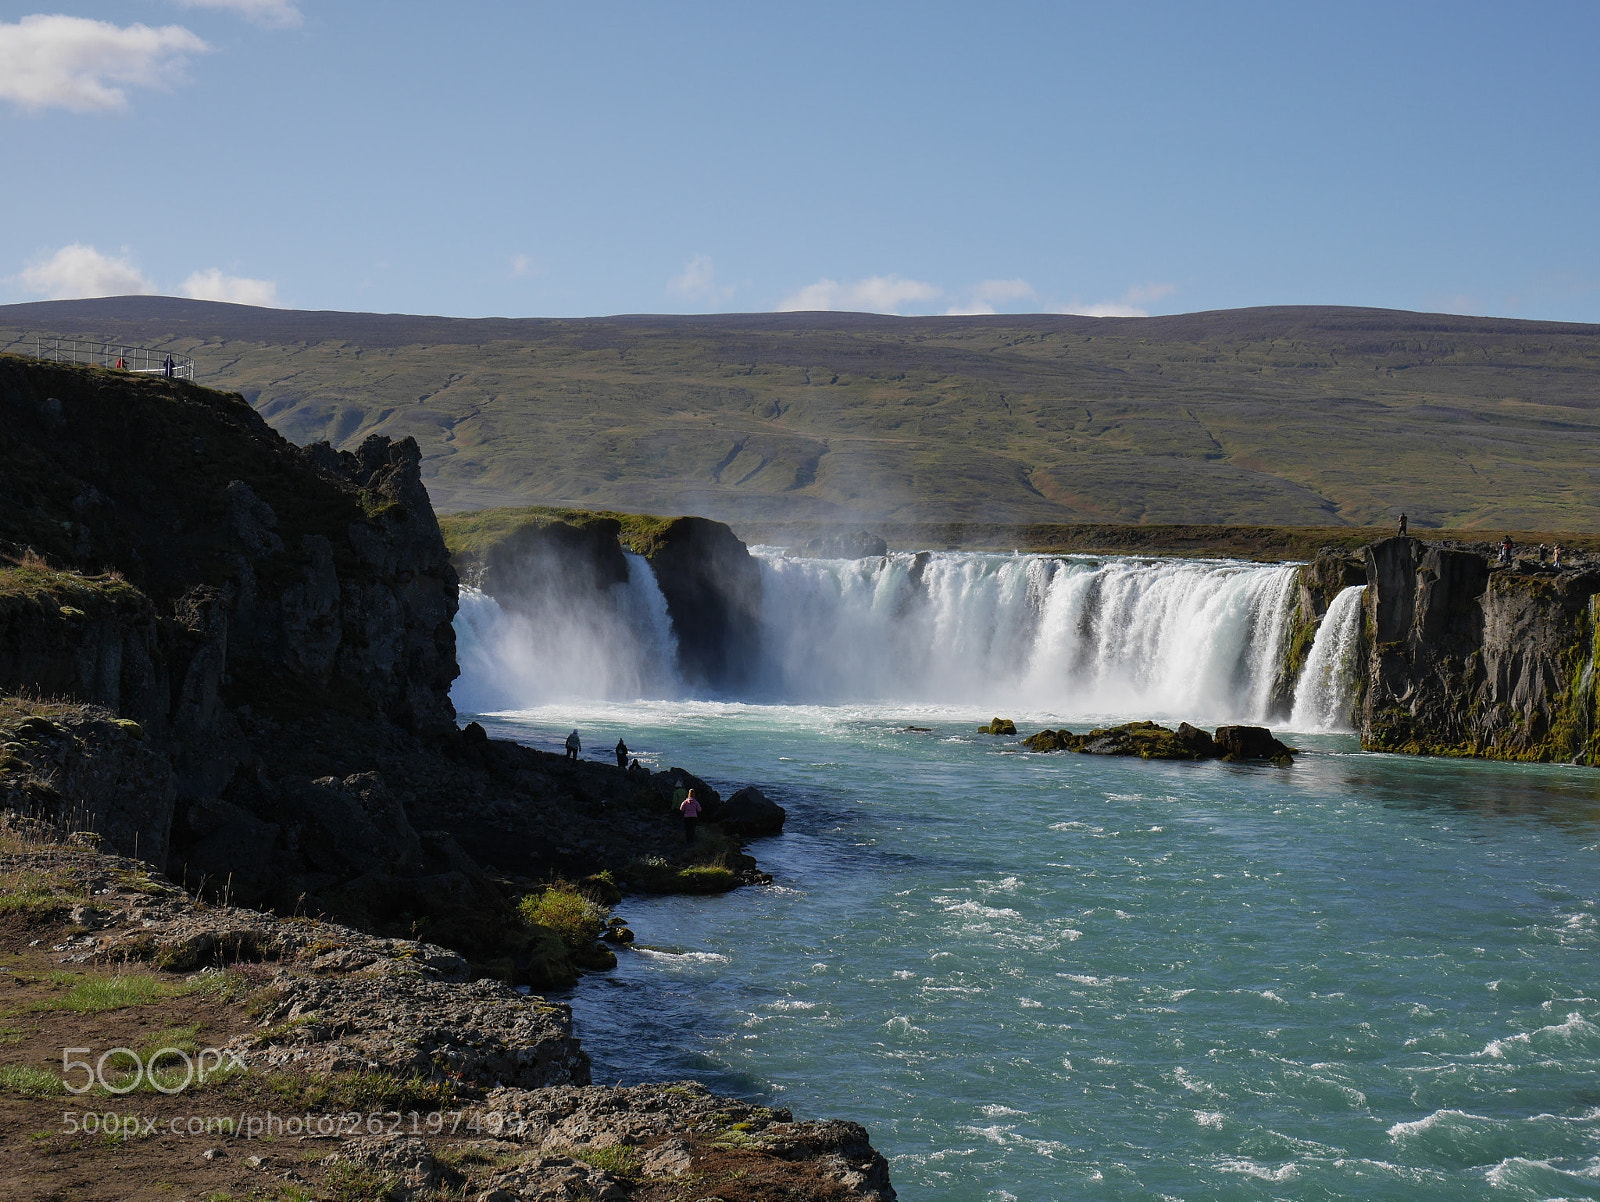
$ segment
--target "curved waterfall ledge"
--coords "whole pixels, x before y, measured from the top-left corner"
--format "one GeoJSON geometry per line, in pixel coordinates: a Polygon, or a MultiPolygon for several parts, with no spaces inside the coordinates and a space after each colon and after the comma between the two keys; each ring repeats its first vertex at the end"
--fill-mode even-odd
{"type": "Polygon", "coordinates": [[[745,549],[724,525],[621,515],[584,527],[547,524],[539,537],[490,547],[457,624],[464,672],[455,694],[464,709],[515,708],[558,699],[716,698],[779,704],[924,704],[1055,715],[1071,722],[1124,718],[1268,724],[1306,732],[1358,732],[1368,749],[1593,763],[1599,726],[1593,667],[1600,568],[1492,562],[1489,547],[1387,538],[1352,554],[1333,550],[1308,564],[968,552],[891,552],[852,559],[790,557],[777,548],[745,549]],[[645,522],[649,537],[628,533],[627,521],[645,522]]]}

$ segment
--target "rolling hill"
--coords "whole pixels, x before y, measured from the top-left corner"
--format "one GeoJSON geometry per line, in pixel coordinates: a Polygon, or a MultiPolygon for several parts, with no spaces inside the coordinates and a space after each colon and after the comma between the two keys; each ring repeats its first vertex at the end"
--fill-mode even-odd
{"type": "Polygon", "coordinates": [[[0,351],[43,333],[123,340],[193,355],[200,383],[240,391],[278,430],[299,443],[321,438],[348,449],[371,433],[418,438],[429,488],[440,510],[537,503],[636,511],[698,513],[750,527],[792,522],[1209,523],[1328,526],[1383,525],[1404,509],[1415,526],[1600,531],[1600,327],[1348,308],[1275,307],[1148,318],[1096,318],[1054,315],[912,318],[835,313],[537,319],[470,319],[261,309],[156,296],[0,306],[0,351]]]}

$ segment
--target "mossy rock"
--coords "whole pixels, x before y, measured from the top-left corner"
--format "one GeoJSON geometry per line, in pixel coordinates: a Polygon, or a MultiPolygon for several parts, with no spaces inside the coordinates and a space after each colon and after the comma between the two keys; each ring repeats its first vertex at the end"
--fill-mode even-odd
{"type": "Polygon", "coordinates": [[[978,727],[979,733],[995,735],[1005,735],[1014,736],[1018,733],[1013,720],[994,717],[989,724],[978,727]]]}
{"type": "Polygon", "coordinates": [[[739,887],[739,878],[734,870],[724,865],[694,865],[683,867],[641,861],[629,866],[625,873],[630,884],[642,892],[657,894],[678,894],[701,895],[725,893],[739,887]]]}

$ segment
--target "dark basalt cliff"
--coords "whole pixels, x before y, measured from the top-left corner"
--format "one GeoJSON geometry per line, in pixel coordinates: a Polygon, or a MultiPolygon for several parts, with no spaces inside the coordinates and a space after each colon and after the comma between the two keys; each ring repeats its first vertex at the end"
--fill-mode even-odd
{"type": "MultiPolygon", "coordinates": [[[[373,437],[353,453],[286,443],[241,398],[170,380],[0,357],[0,692],[44,701],[0,710],[0,790],[10,807],[97,829],[114,849],[158,864],[173,878],[251,904],[330,915],[376,929],[428,934],[503,976],[546,983],[571,976],[566,956],[529,936],[513,904],[540,881],[607,871],[623,887],[705,891],[760,878],[731,827],[688,855],[669,806],[683,770],[653,774],[561,758],[457,729],[449,692],[454,677],[457,577],[420,477],[416,444],[373,437]],[[720,857],[714,871],[694,871],[701,856],[720,857]]],[[[554,525],[497,549],[474,568],[491,586],[518,594],[626,579],[627,563],[615,532],[554,525]]],[[[653,548],[705,597],[716,591],[691,552],[709,543],[711,563],[727,550],[692,524],[665,523],[653,548]]]]}
{"type": "Polygon", "coordinates": [[[1301,570],[1300,599],[1283,675],[1291,679],[1303,664],[1320,618],[1342,587],[1365,583],[1354,719],[1368,750],[1591,764],[1596,763],[1596,699],[1593,679],[1596,644],[1596,594],[1600,594],[1600,570],[1586,562],[1561,569],[1524,556],[1502,565],[1486,546],[1434,545],[1413,537],[1396,537],[1369,544],[1357,556],[1326,554],[1301,570]]]}
{"type": "MultiPolygon", "coordinates": [[[[44,945],[77,966],[105,955],[107,975],[144,961],[156,975],[220,969],[260,992],[259,1030],[243,1033],[253,1068],[338,1075],[355,1066],[462,1095],[511,1114],[534,1147],[563,1116],[586,1115],[560,1146],[672,1144],[651,1177],[768,1181],[774,1198],[892,1200],[886,1165],[851,1123],[806,1124],[695,1088],[596,1090],[564,1007],[511,989],[572,985],[580,968],[607,968],[633,934],[605,911],[624,891],[718,893],[763,878],[739,840],[781,830],[783,809],[749,787],[727,797],[680,768],[660,772],[564,758],[458,727],[452,703],[458,580],[420,476],[416,443],[371,437],[353,453],[286,443],[240,398],[177,381],[0,356],[0,855],[7,869],[0,951],[13,956],[44,945]],[[65,877],[62,846],[33,847],[39,830],[68,847],[99,846],[160,869],[188,895],[121,861],[90,853],[65,877]],[[706,802],[701,838],[689,849],[671,802],[678,786],[697,786],[706,802]],[[706,1133],[710,1116],[738,1124],[740,1163],[724,1163],[706,1133]]],[[[675,582],[689,664],[718,680],[737,670],[710,645],[752,619],[760,575],[727,528],[683,518],[657,525],[649,554],[675,582]]],[[[616,532],[565,526],[514,539],[472,567],[488,585],[521,593],[625,581],[629,566],[616,532]]],[[[632,1171],[616,1178],[567,1157],[544,1157],[487,1182],[485,1197],[655,1197],[632,1171]]],[[[467,1187],[462,1174],[434,1173],[417,1190],[467,1187]]],[[[156,980],[156,996],[188,989],[156,980]]],[[[389,1147],[373,1164],[394,1170],[389,1147]]]]}
{"type": "Polygon", "coordinates": [[[1478,552],[1431,547],[1414,538],[1394,538],[1368,546],[1364,552],[1368,579],[1364,618],[1369,650],[1360,719],[1364,745],[1374,749],[1485,756],[1493,758],[1594,763],[1594,724],[1595,593],[1600,593],[1600,571],[1549,569],[1528,560],[1500,567],[1478,552]]]}

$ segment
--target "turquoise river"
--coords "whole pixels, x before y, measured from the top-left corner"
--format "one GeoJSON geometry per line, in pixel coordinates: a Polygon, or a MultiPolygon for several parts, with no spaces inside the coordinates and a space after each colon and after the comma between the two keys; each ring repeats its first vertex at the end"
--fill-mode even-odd
{"type": "MultiPolygon", "coordinates": [[[[790,811],[786,833],[751,845],[775,884],[713,898],[629,898],[618,908],[639,938],[613,973],[588,976],[569,997],[598,1082],[699,1078],[717,1089],[867,1126],[906,1202],[1075,1199],[1600,1199],[1600,773],[1587,768],[1446,761],[1362,753],[1348,733],[1285,734],[1302,752],[1291,766],[1158,762],[1025,752],[1017,740],[974,733],[994,711],[1016,719],[1020,729],[1152,716],[1246,716],[1265,686],[1247,670],[1280,590],[1274,570],[1221,566],[1211,574],[1258,601],[1196,622],[1245,624],[1221,665],[1180,673],[1102,672],[1130,702],[1092,715],[1064,703],[1015,708],[883,697],[812,704],[586,696],[573,685],[485,715],[490,733],[553,749],[573,725],[597,751],[623,737],[649,767],[685,766],[723,788],[755,783],[790,811]],[[1208,671],[1227,677],[1208,692],[1195,682],[1208,671]]],[[[964,689],[992,677],[998,690],[1034,681],[1047,620],[1006,665],[969,657],[949,668],[964,689]]],[[[1103,648],[1106,630],[1079,622],[1080,636],[1103,648]]],[[[939,693],[925,677],[892,691],[939,693]]],[[[1188,621],[1166,598],[1166,623],[1188,621]]]]}

